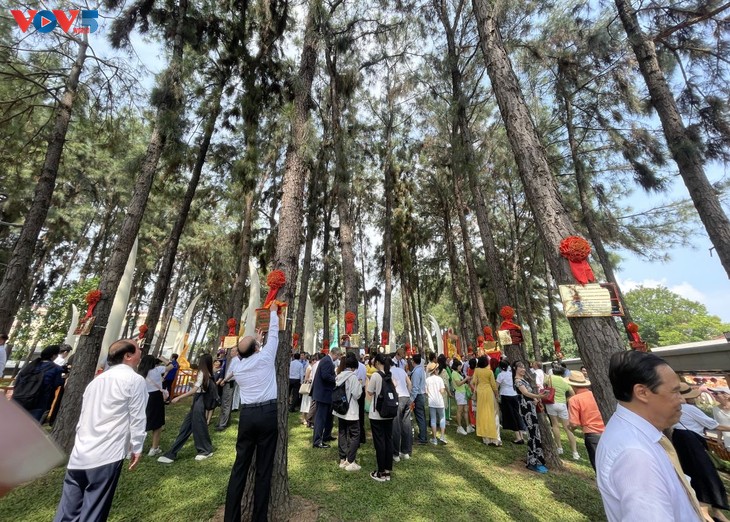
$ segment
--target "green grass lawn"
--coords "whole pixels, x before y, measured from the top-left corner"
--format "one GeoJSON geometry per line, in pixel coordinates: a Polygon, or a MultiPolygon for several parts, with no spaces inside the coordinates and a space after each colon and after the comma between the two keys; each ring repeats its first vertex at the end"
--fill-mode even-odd
{"type": "MultiPolygon", "coordinates": [[[[362,471],[352,473],[339,469],[337,449],[318,450],[311,448],[311,431],[298,423],[299,415],[290,415],[289,462],[290,491],[319,505],[319,520],[446,521],[596,521],[605,519],[594,476],[580,440],[579,450],[583,458],[580,462],[566,461],[566,472],[539,475],[524,469],[525,446],[511,445],[512,432],[504,432],[505,447],[497,448],[484,446],[475,436],[458,436],[453,427],[447,428],[448,446],[416,445],[411,460],[395,463],[392,482],[379,484],[368,477],[369,472],[376,467],[374,451],[370,441],[357,452],[362,471]]],[[[136,471],[122,474],[110,517],[111,521],[208,521],[224,502],[226,485],[235,454],[236,427],[232,427],[222,433],[211,431],[216,456],[206,461],[196,462],[192,438],[172,465],[165,466],[145,456],[136,471]]],[[[39,479],[12,492],[0,500],[0,521],[50,521],[60,498],[64,469],[58,468],[39,479]]],[[[189,406],[189,401],[167,409],[167,427],[162,436],[162,449],[169,447],[189,406]]],[[[563,440],[567,455],[568,444],[563,440]]]]}

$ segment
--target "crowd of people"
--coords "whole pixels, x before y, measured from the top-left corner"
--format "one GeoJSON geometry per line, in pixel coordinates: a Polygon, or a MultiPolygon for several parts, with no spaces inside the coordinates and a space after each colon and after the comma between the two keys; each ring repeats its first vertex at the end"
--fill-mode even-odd
{"type": "MultiPolygon", "coordinates": [[[[339,348],[333,348],[326,354],[294,354],[290,362],[289,411],[301,413],[301,423],[312,430],[312,448],[328,449],[331,442],[337,441],[340,467],[348,471],[359,471],[362,465],[356,461],[358,447],[366,442],[364,419],[368,418],[376,455],[376,468],[369,474],[376,481],[391,481],[394,463],[411,458],[414,445],[447,445],[446,425],[456,425],[456,435],[467,436],[474,433],[485,446],[502,447],[502,429],[513,432],[512,444],[527,446],[526,468],[539,473],[547,473],[538,424],[538,409],[546,408],[558,442],[561,426],[568,431],[572,459],[580,459],[573,430],[582,429],[590,462],[595,467],[595,449],[604,427],[589,381],[583,372],[570,371],[558,364],[545,376],[539,364],[533,364],[530,370],[520,360],[511,366],[504,356],[496,362],[485,355],[462,362],[458,357],[448,358],[444,355],[430,354],[428,363],[418,353],[407,359],[402,348],[397,350],[393,357],[380,353],[359,357],[353,351],[343,355],[339,348]],[[341,412],[333,411],[332,394],[347,397],[348,407],[341,412]],[[338,419],[338,437],[333,435],[333,417],[338,419]],[[392,395],[392,408],[387,409],[388,395],[392,395]]],[[[559,444],[558,453],[564,453],[559,444]]]]}
{"type": "MultiPolygon", "coordinates": [[[[653,354],[631,351],[613,355],[608,373],[619,407],[605,426],[585,368],[574,372],[556,362],[544,373],[541,364],[473,356],[464,361],[436,354],[405,356],[402,347],[392,356],[377,352],[370,357],[337,348],[318,354],[293,353],[289,367],[288,412],[301,415],[301,424],[312,430],[312,449],[326,450],[336,440],[338,466],[346,472],[359,472],[364,464],[358,457],[359,448],[367,442],[366,415],[377,459],[369,476],[377,482],[391,482],[395,463],[414,458],[414,445],[448,445],[445,426],[452,424],[458,437],[474,436],[485,445],[500,448],[504,431],[512,432],[511,444],[526,446],[526,469],[539,473],[548,473],[537,416],[544,412],[549,421],[559,454],[563,454],[561,431],[565,431],[572,459],[581,459],[574,431],[580,430],[609,520],[727,520],[721,511],[729,508],[725,488],[708,453],[705,435],[709,429],[720,433],[727,444],[730,434],[730,389],[711,390],[717,402],[710,417],[694,404],[701,392],[682,381],[663,360],[653,354]],[[332,433],[337,418],[337,437],[332,433]]],[[[216,430],[227,429],[232,411],[239,410],[236,456],[227,489],[224,521],[241,521],[241,501],[252,459],[256,458],[252,520],[267,520],[272,471],[278,436],[275,358],[278,347],[278,320],[275,303],[271,305],[270,332],[242,338],[234,350],[200,356],[196,381],[185,392],[170,397],[179,367],[176,355],[169,360],[144,355],[134,340],[119,340],[110,347],[106,369],[87,386],[55,521],[106,520],[125,458],[131,471],[138,466],[147,431],[152,433],[149,455],[170,466],[192,434],[198,462],[215,455],[209,432],[213,410],[220,409],[216,430]],[[160,446],[160,436],[165,423],[165,404],[193,398],[174,442],[165,452],[160,446]]],[[[17,375],[15,400],[40,422],[48,420],[72,363],[67,345],[50,345],[17,375]]]]}

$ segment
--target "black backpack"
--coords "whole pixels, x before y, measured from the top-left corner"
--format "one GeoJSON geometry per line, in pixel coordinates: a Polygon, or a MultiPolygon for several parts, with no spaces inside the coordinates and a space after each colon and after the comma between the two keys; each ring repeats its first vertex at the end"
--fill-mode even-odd
{"type": "Polygon", "coordinates": [[[338,386],[336,386],[332,393],[332,408],[334,412],[340,415],[346,415],[349,410],[350,402],[351,397],[348,397],[347,392],[347,382],[352,376],[352,375],[347,378],[338,386]]]}
{"type": "Polygon", "coordinates": [[[386,374],[380,371],[379,371],[382,381],[381,390],[376,402],[376,409],[380,416],[385,419],[396,417],[398,413],[399,403],[397,392],[390,373],[386,374]]]}
{"type": "Polygon", "coordinates": [[[42,360],[39,358],[32,362],[19,373],[13,390],[13,394],[12,398],[27,410],[35,409],[40,398],[41,398],[45,371],[43,367],[42,360]]]}

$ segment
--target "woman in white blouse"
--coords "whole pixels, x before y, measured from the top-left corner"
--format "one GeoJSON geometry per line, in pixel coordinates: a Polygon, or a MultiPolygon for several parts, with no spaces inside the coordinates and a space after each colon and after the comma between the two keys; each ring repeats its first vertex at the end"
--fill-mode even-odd
{"type": "Polygon", "coordinates": [[[164,402],[166,399],[167,390],[164,390],[162,384],[162,377],[165,372],[165,366],[157,366],[157,359],[151,355],[144,355],[141,360],[137,370],[140,375],[145,378],[145,382],[148,394],[148,400],[146,408],[146,431],[152,431],[152,444],[148,454],[151,457],[163,453],[159,446],[162,429],[165,424],[165,407],[164,402]]]}

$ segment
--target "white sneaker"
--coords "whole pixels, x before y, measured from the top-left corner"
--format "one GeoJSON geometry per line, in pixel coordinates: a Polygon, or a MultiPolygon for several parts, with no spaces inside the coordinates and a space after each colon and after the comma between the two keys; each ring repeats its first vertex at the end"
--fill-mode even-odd
{"type": "Polygon", "coordinates": [[[353,463],[349,463],[343,468],[347,471],[359,471],[361,468],[362,467],[355,462],[351,462],[353,463]]]}
{"type": "Polygon", "coordinates": [[[213,456],[213,452],[212,452],[208,454],[200,454],[196,455],[195,460],[198,461],[202,461],[207,459],[213,456]]]}
{"type": "Polygon", "coordinates": [[[475,432],[475,428],[470,425],[469,425],[466,430],[467,434],[470,434],[475,432]]]}
{"type": "Polygon", "coordinates": [[[445,445],[448,444],[447,440],[442,436],[439,440],[441,443],[445,445]]]}
{"type": "Polygon", "coordinates": [[[461,435],[467,435],[467,431],[461,426],[459,426],[456,432],[461,435]]]}
{"type": "Polygon", "coordinates": [[[561,455],[563,454],[563,449],[562,447],[558,447],[558,454],[561,455]]]}
{"type": "Polygon", "coordinates": [[[348,464],[347,460],[346,459],[342,459],[339,464],[339,468],[340,468],[344,469],[348,464]]]}
{"type": "Polygon", "coordinates": [[[410,459],[410,455],[406,453],[401,453],[400,455],[400,459],[404,460],[408,460],[410,459]]]}
{"type": "Polygon", "coordinates": [[[150,457],[153,457],[162,453],[162,452],[161,448],[157,447],[159,448],[151,448],[148,453],[149,458],[150,457]]]}
{"type": "Polygon", "coordinates": [[[401,457],[393,455],[395,456],[393,456],[393,461],[396,462],[400,462],[400,458],[401,457]]]}
{"type": "Polygon", "coordinates": [[[580,460],[581,457],[580,456],[578,452],[577,451],[572,453],[574,454],[572,455],[574,460],[580,460]]]}
{"type": "Polygon", "coordinates": [[[174,462],[174,460],[164,456],[162,456],[157,459],[157,462],[165,464],[170,464],[174,462]]]}
{"type": "Polygon", "coordinates": [[[434,445],[438,445],[438,440],[436,438],[432,438],[431,441],[432,444],[434,445]]]}

